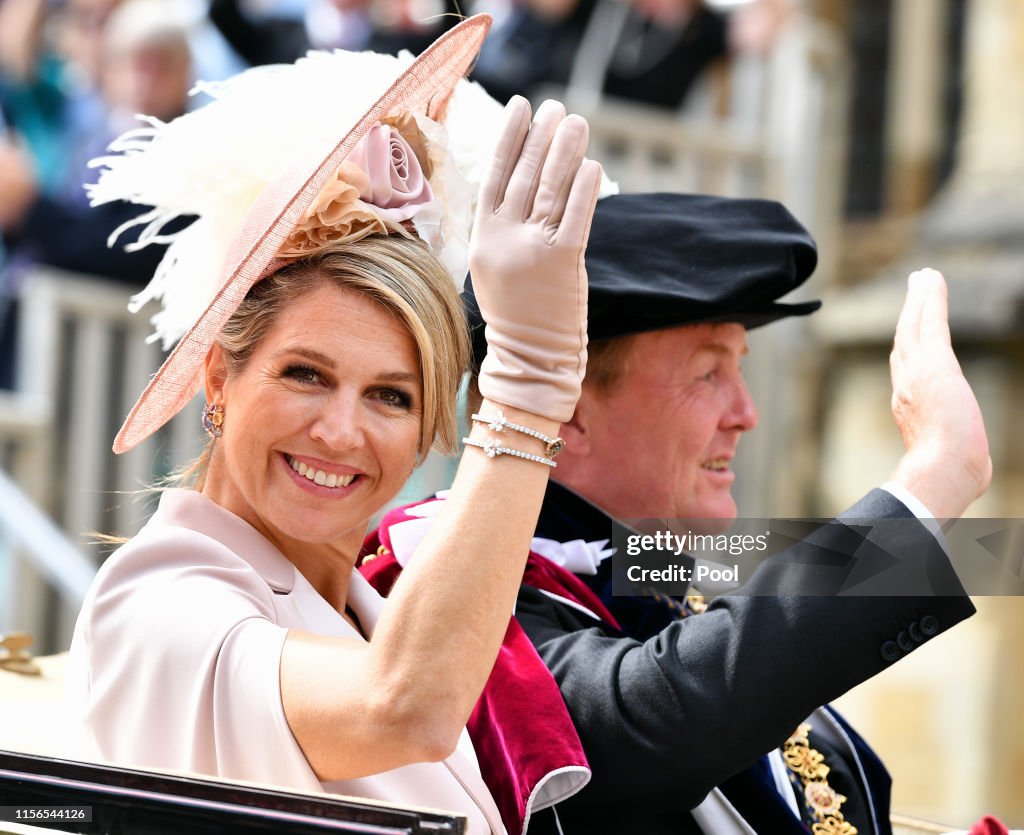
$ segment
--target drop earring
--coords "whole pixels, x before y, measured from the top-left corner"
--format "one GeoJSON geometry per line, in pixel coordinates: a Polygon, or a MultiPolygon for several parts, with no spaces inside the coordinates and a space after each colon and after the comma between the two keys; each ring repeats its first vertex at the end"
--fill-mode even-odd
{"type": "Polygon", "coordinates": [[[215,403],[207,403],[202,413],[202,425],[204,429],[211,438],[219,438],[223,435],[224,407],[215,403]]]}

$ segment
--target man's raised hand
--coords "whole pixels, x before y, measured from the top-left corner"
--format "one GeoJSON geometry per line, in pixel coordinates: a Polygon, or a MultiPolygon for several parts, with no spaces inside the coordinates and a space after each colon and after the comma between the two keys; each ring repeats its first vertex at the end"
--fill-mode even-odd
{"type": "Polygon", "coordinates": [[[924,269],[910,274],[906,299],[898,321],[890,363],[893,389],[891,407],[906,450],[892,478],[905,487],[939,519],[958,518],[975,499],[985,492],[991,480],[992,464],[982,415],[975,396],[963,374],[952,348],[948,320],[947,288],[943,276],[934,269],[924,269]]]}

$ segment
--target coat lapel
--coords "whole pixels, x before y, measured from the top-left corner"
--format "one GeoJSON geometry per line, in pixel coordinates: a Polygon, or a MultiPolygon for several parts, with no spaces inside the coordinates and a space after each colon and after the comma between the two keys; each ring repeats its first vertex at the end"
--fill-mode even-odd
{"type": "Polygon", "coordinates": [[[505,835],[506,831],[502,822],[500,814],[490,792],[480,776],[479,770],[462,754],[457,750],[444,760],[444,764],[455,778],[473,799],[486,819],[493,835],[505,835]]]}

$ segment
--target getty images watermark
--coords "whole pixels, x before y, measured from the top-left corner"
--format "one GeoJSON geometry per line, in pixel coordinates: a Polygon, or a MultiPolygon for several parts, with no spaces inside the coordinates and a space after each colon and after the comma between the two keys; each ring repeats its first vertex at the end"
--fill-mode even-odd
{"type": "Polygon", "coordinates": [[[627,581],[636,584],[690,583],[740,584],[740,563],[729,564],[713,561],[708,555],[713,554],[717,557],[736,557],[752,553],[766,553],[771,530],[766,530],[760,534],[696,534],[689,528],[682,535],[668,528],[651,534],[629,533],[625,535],[625,552],[628,557],[638,557],[650,554],[669,555],[677,560],[660,567],[646,567],[640,562],[627,563],[625,573],[627,581]],[[705,559],[694,559],[694,555],[703,555],[705,559]]]}
{"type": "Polygon", "coordinates": [[[730,524],[718,520],[643,519],[614,524],[611,532],[613,592],[618,595],[667,594],[677,596],[698,592],[710,597],[724,593],[750,595],[834,595],[851,596],[882,595],[1024,595],[1024,519],[918,520],[914,518],[774,519],[739,519],[730,524]]]}

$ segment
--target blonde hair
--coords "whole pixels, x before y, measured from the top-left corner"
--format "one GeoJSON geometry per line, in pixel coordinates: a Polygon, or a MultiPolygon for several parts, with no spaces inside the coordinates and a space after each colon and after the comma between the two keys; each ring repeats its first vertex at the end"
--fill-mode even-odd
{"type": "MultiPolygon", "coordinates": [[[[423,408],[419,449],[420,462],[433,447],[451,455],[458,449],[456,396],[470,357],[468,330],[461,301],[447,271],[423,242],[416,238],[397,235],[371,235],[358,241],[336,244],[291,262],[255,285],[216,338],[225,355],[229,373],[242,370],[275,321],[298,299],[325,283],[366,295],[394,315],[406,326],[418,349],[423,392],[423,408]]],[[[211,441],[198,458],[173,476],[174,483],[202,488],[213,445],[211,441]]]]}

